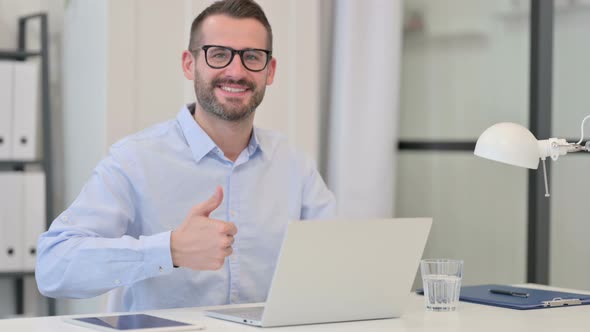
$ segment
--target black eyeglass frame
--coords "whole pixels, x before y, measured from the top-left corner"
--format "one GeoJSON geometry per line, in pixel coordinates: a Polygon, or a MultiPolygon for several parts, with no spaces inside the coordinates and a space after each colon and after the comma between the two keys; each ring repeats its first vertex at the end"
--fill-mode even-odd
{"type": "MultiPolygon", "coordinates": [[[[248,48],[240,50],[237,50],[230,47],[218,45],[203,45],[200,49],[203,50],[205,54],[205,60],[207,64],[210,68],[217,69],[221,69],[226,67],[230,65],[233,60],[235,55],[238,54],[242,64],[247,70],[254,72],[259,72],[265,70],[270,62],[272,58],[272,52],[271,50],[252,48],[248,48]],[[207,55],[208,50],[213,47],[222,48],[231,51],[231,56],[227,64],[223,66],[214,66],[209,63],[207,55]],[[251,69],[245,64],[243,56],[246,51],[259,51],[264,52],[267,56],[266,62],[262,69],[256,70],[251,69]]],[[[193,52],[198,52],[199,50],[198,48],[190,51],[193,52]]]]}

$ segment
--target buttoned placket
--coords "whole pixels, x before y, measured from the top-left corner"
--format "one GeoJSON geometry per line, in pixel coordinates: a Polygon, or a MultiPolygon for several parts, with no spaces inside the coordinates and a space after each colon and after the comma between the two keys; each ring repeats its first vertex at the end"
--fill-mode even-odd
{"type": "MultiPolygon", "coordinates": [[[[240,165],[249,161],[250,154],[246,148],[238,157],[234,163],[224,157],[222,158],[228,169],[226,194],[227,206],[226,215],[227,221],[232,221],[239,229],[240,225],[240,191],[239,171],[240,165]]],[[[239,277],[240,273],[240,263],[239,234],[235,239],[233,246],[233,253],[227,258],[226,263],[228,264],[229,276],[229,304],[240,303],[240,281],[239,277]]],[[[217,150],[223,155],[221,151],[217,150]]]]}
{"type": "MultiPolygon", "coordinates": [[[[237,168],[239,165],[237,162],[232,164],[228,178],[228,187],[227,220],[232,222],[239,228],[239,185],[237,168]]],[[[235,303],[239,303],[239,278],[240,266],[238,258],[240,254],[239,243],[239,236],[236,236],[233,247],[233,253],[229,256],[228,261],[230,275],[229,292],[229,302],[233,304],[235,303]]]]}

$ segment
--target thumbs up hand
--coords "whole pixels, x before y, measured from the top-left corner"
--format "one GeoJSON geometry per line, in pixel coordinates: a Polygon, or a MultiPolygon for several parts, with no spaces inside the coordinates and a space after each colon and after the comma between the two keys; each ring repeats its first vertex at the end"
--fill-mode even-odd
{"type": "Polygon", "coordinates": [[[171,253],[174,266],[185,267],[197,270],[219,270],[223,265],[226,257],[232,254],[233,251],[232,246],[237,229],[233,223],[209,218],[210,213],[220,206],[223,199],[223,189],[218,185],[214,194],[207,200],[192,207],[188,215],[183,222],[176,230],[172,231],[171,238],[171,253]]]}

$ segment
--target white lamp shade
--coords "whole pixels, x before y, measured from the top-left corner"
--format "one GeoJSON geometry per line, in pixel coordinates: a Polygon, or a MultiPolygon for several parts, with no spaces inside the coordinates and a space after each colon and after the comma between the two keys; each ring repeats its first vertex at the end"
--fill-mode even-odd
{"type": "Polygon", "coordinates": [[[520,125],[513,123],[499,123],[490,127],[481,134],[477,141],[474,152],[475,155],[481,157],[508,164],[533,169],[537,169],[539,163],[540,155],[538,142],[534,135],[526,128],[520,125]]]}

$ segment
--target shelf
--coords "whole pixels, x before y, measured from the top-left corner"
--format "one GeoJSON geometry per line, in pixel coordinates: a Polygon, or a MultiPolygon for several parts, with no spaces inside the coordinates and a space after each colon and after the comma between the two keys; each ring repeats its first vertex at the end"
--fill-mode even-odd
{"type": "Polygon", "coordinates": [[[16,271],[14,272],[0,272],[0,279],[5,278],[17,278],[29,276],[33,276],[35,275],[34,271],[16,271]]]}
{"type": "MultiPolygon", "coordinates": [[[[0,49],[0,59],[19,61],[24,61],[32,57],[38,57],[40,65],[40,82],[41,132],[41,143],[42,159],[29,161],[21,160],[0,160],[0,171],[25,170],[32,166],[36,167],[40,166],[46,175],[45,186],[45,197],[46,223],[48,228],[53,218],[53,190],[51,145],[51,102],[49,70],[49,39],[48,18],[46,13],[42,12],[19,17],[18,24],[17,47],[11,50],[0,49]],[[31,50],[27,48],[27,37],[28,23],[33,20],[38,20],[40,48],[31,50]]],[[[0,279],[14,279],[15,315],[23,314],[24,310],[24,278],[34,276],[34,271],[15,271],[11,272],[0,272],[0,279]]],[[[48,305],[47,312],[49,316],[56,315],[55,299],[46,298],[48,305]]]]}
{"type": "Polygon", "coordinates": [[[0,166],[10,166],[14,165],[16,166],[32,164],[41,164],[44,162],[40,160],[25,161],[21,160],[0,160],[0,166]]]}
{"type": "Polygon", "coordinates": [[[43,168],[44,164],[43,165],[43,161],[37,160],[35,161],[0,161],[0,172],[7,171],[24,171],[28,169],[32,166],[36,167],[35,168],[39,167],[43,168]]]}
{"type": "Polygon", "coordinates": [[[0,50],[0,59],[17,60],[23,61],[27,59],[28,57],[39,56],[42,54],[39,52],[18,51],[14,51],[0,50]]]}

